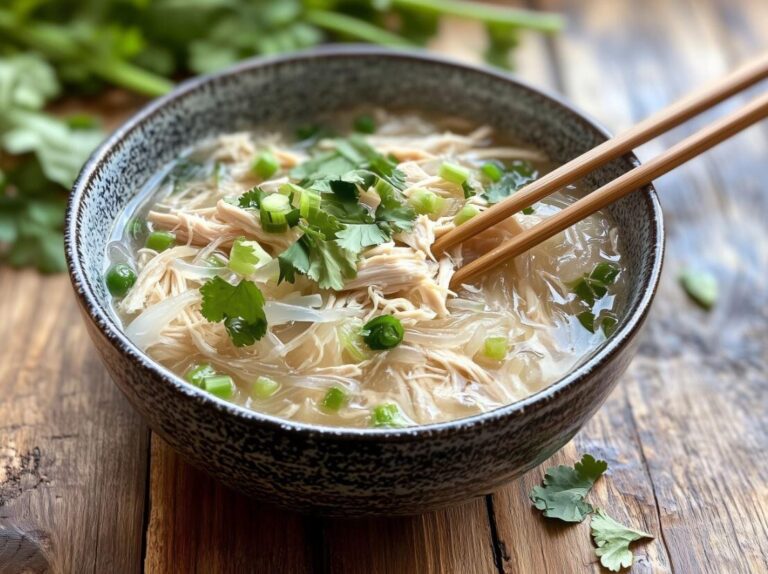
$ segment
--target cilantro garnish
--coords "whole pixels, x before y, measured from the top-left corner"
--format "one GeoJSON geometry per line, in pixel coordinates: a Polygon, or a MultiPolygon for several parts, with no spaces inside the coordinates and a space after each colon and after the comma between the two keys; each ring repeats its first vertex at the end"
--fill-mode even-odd
{"type": "Polygon", "coordinates": [[[593,511],[593,507],[584,499],[595,482],[607,470],[607,463],[602,460],[598,460],[586,453],[573,467],[562,465],[548,469],[543,480],[543,485],[534,487],[531,492],[530,497],[536,508],[543,511],[544,517],[555,518],[568,522],[580,522],[593,511]]]}
{"type": "Polygon", "coordinates": [[[257,186],[246,192],[238,198],[238,206],[245,209],[259,209],[263,199],[266,194],[257,186]]]}
{"type": "Polygon", "coordinates": [[[618,572],[623,568],[631,567],[633,560],[633,555],[629,547],[630,543],[645,538],[653,539],[651,535],[643,531],[628,528],[605,514],[604,510],[597,509],[591,519],[590,527],[592,536],[597,547],[595,552],[603,566],[613,572],[618,572]]]}
{"type": "Polygon", "coordinates": [[[353,278],[356,274],[357,269],[356,264],[358,254],[343,247],[332,239],[327,239],[323,233],[314,229],[307,227],[301,238],[278,257],[280,275],[279,280],[294,281],[296,272],[307,276],[316,282],[321,289],[330,289],[339,290],[343,289],[345,279],[353,278]]]}
{"type": "Polygon", "coordinates": [[[391,238],[389,234],[379,226],[375,224],[351,224],[346,226],[336,233],[336,241],[341,247],[358,254],[363,248],[377,245],[389,241],[391,238]]]}
{"type": "Polygon", "coordinates": [[[233,285],[217,276],[205,283],[200,289],[202,297],[202,315],[210,322],[223,322],[226,329],[234,345],[239,347],[253,344],[264,336],[267,330],[267,322],[264,307],[265,300],[260,290],[253,282],[246,280],[241,280],[238,285],[233,285]]]}
{"type": "MultiPolygon", "coordinates": [[[[490,204],[495,204],[505,199],[523,187],[534,181],[538,178],[538,172],[529,162],[516,160],[508,167],[499,180],[492,183],[485,192],[484,196],[490,204]]],[[[523,214],[529,214],[533,212],[532,208],[528,207],[523,210],[523,214]]]]}
{"type": "MultiPolygon", "coordinates": [[[[316,156],[293,169],[290,177],[301,178],[299,189],[310,190],[320,196],[320,209],[307,210],[305,223],[301,224],[304,234],[278,258],[280,272],[279,281],[293,282],[297,273],[304,275],[317,282],[320,288],[343,289],[344,281],[356,276],[357,259],[362,250],[391,240],[393,233],[411,230],[416,213],[406,202],[397,186],[404,186],[404,177],[397,169],[394,161],[378,153],[361,138],[354,136],[350,138],[335,140],[336,149],[316,156]],[[374,213],[359,201],[360,191],[372,187],[382,200],[374,213]]],[[[257,191],[240,198],[241,206],[258,205],[262,201],[257,191]]]]}

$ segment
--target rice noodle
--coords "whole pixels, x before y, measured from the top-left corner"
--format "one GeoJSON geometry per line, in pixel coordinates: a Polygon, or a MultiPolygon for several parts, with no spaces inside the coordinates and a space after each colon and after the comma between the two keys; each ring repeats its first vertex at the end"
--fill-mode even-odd
{"type": "MultiPolygon", "coordinates": [[[[232,376],[237,386],[231,401],[280,417],[320,424],[367,427],[377,406],[396,403],[402,424],[426,424],[471,415],[519,400],[563,376],[605,339],[599,327],[591,334],[583,324],[584,305],[573,292],[573,284],[600,263],[609,262],[624,271],[619,234],[608,216],[599,212],[458,290],[448,288],[456,268],[571,204],[581,191],[573,185],[535,205],[533,213],[517,214],[436,258],[431,249],[435,240],[457,226],[456,215],[465,204],[482,211],[490,206],[485,192],[491,183],[479,168],[488,160],[528,160],[540,173],[554,167],[540,151],[499,138],[489,126],[473,126],[461,118],[428,119],[420,115],[373,110],[377,131],[366,139],[378,152],[396,157],[404,180],[402,196],[413,199],[426,190],[441,199],[439,212],[419,215],[410,229],[360,253],[356,276],[346,280],[342,292],[322,291],[308,278],[297,273],[294,283],[280,282],[280,255],[303,234],[300,225],[280,234],[262,229],[259,211],[241,208],[236,198],[257,185],[266,193],[276,193],[284,183],[299,183],[288,171],[308,159],[317,150],[335,150],[332,138],[315,144],[288,141],[280,131],[233,133],[203,142],[189,153],[201,165],[190,180],[153,182],[146,190],[147,201],[138,209],[152,228],[174,231],[178,245],[160,253],[137,244],[126,234],[108,246],[109,260],[136,265],[138,280],[115,310],[124,323],[127,336],[152,357],[181,375],[194,364],[209,363],[219,372],[232,376]],[[200,285],[217,276],[233,284],[245,278],[257,284],[264,295],[268,332],[251,346],[235,346],[222,323],[208,322],[201,312],[200,285]],[[372,351],[364,342],[363,324],[380,315],[394,315],[405,328],[403,343],[388,351],[372,351]],[[238,237],[258,242],[271,257],[260,261],[249,276],[241,277],[230,269],[229,251],[238,237]],[[281,170],[264,182],[252,170],[254,155],[269,149],[281,170]],[[251,384],[262,375],[279,382],[278,392],[268,398],[251,396],[251,384]],[[440,176],[444,161],[469,169],[468,188],[440,176]],[[323,406],[325,394],[334,386],[348,394],[344,406],[333,412],[323,406]],[[485,348],[491,336],[506,340],[506,355],[500,360],[485,348]],[[221,265],[208,263],[212,255],[221,259],[221,265]]],[[[612,290],[593,305],[594,317],[617,316],[623,304],[625,273],[620,274],[612,290]]],[[[374,186],[359,190],[361,204],[374,215],[382,200],[374,186]]],[[[353,116],[338,118],[341,134],[353,116]]]]}

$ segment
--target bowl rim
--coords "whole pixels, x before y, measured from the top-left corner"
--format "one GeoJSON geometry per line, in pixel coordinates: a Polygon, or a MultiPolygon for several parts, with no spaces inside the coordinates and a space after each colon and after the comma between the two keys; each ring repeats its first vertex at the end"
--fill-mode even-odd
{"type": "MultiPolygon", "coordinates": [[[[583,363],[558,380],[520,400],[476,415],[442,422],[398,428],[379,429],[336,427],[293,421],[262,413],[218,398],[186,382],[178,375],[153,360],[129,340],[107,309],[100,305],[84,268],[79,240],[80,224],[79,214],[88,195],[90,182],[117,151],[125,138],[148,123],[166,107],[210,85],[234,76],[273,66],[297,62],[309,62],[327,59],[382,58],[413,61],[468,73],[480,74],[512,84],[518,89],[530,92],[562,108],[584,127],[599,136],[608,138],[612,135],[602,124],[557,94],[530,84],[510,74],[498,70],[460,62],[452,58],[420,51],[386,48],[367,45],[347,44],[323,46],[310,50],[275,56],[248,59],[220,72],[197,76],[184,81],[166,95],[151,101],[124,122],[92,153],[77,177],[68,201],[65,225],[65,250],[70,279],[80,306],[107,341],[139,368],[148,370],[176,392],[224,414],[241,419],[244,423],[265,426],[275,431],[306,433],[308,437],[340,440],[409,441],[418,436],[444,436],[492,424],[504,419],[522,415],[526,410],[552,401],[567,388],[578,384],[611,360],[635,336],[645,320],[658,287],[663,260],[665,235],[661,208],[653,183],[640,189],[650,206],[653,243],[653,263],[644,290],[622,326],[583,363]]],[[[640,163],[635,154],[630,152],[621,157],[636,165],[640,163]]]]}

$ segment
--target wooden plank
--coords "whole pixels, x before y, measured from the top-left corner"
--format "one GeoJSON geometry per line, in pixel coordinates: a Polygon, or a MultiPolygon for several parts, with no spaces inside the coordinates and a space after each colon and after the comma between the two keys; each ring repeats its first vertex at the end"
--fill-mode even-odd
{"type": "Polygon", "coordinates": [[[0,278],[0,394],[0,572],[82,572],[140,572],[148,431],[109,379],[94,352],[83,325],[66,276],[44,277],[30,271],[22,273],[1,269],[0,278]]]}
{"type": "MultiPolygon", "coordinates": [[[[641,547],[634,571],[727,572],[765,571],[768,548],[768,499],[764,487],[768,473],[765,457],[755,456],[768,442],[766,415],[768,341],[765,318],[768,251],[760,225],[768,215],[768,200],[764,192],[766,142],[763,132],[756,128],[657,183],[667,218],[669,236],[667,264],[660,291],[640,353],[609,402],[557,460],[571,462],[585,450],[606,456],[613,469],[608,479],[599,483],[594,500],[619,518],[657,535],[657,542],[641,547]],[[716,309],[708,316],[689,303],[677,284],[676,275],[683,264],[699,264],[718,274],[724,291],[716,309]]],[[[722,38],[749,37],[751,51],[767,41],[755,28],[747,36],[734,29],[722,30],[723,19],[699,2],[666,2],[622,3],[606,0],[586,3],[549,1],[544,6],[569,12],[571,28],[557,43],[566,91],[578,103],[616,129],[628,126],[696,85],[719,76],[737,58],[728,56],[722,38]]],[[[510,571],[531,569],[545,563],[548,573],[590,570],[587,528],[559,529],[545,535],[530,521],[506,518],[524,503],[525,493],[541,477],[541,470],[493,498],[500,537],[507,547],[515,543],[504,564],[510,571]],[[570,553],[576,557],[571,563],[562,559],[570,553]],[[506,502],[507,514],[498,509],[506,502]]],[[[726,3],[732,18],[751,25],[766,21],[767,4],[745,1],[726,3]]],[[[713,117],[709,115],[640,150],[646,157],[713,117]]]]}
{"type": "Polygon", "coordinates": [[[251,572],[278,572],[288,574],[312,572],[315,558],[312,541],[318,534],[312,520],[299,515],[279,510],[231,491],[202,472],[187,464],[157,436],[153,436],[152,445],[150,492],[151,513],[148,526],[145,571],[149,573],[184,572],[215,572],[221,574],[251,572]]]}

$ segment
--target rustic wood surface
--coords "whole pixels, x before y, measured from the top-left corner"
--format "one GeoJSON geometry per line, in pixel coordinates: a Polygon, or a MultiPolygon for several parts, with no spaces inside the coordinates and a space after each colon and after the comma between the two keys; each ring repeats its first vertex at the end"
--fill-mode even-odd
{"type": "MultiPolygon", "coordinates": [[[[527,494],[549,465],[572,462],[585,451],[608,460],[610,473],[598,483],[590,499],[621,521],[652,533],[656,539],[637,546],[633,572],[768,572],[768,168],[768,126],[762,124],[656,183],[667,218],[668,254],[661,287],[637,358],[605,406],[568,446],[539,468],[490,496],[446,511],[412,518],[356,521],[327,520],[285,513],[231,492],[184,462],[150,432],[111,383],[88,340],[66,278],[0,269],[0,572],[258,572],[443,573],[533,572],[562,573],[599,571],[586,523],[564,527],[544,520],[531,508],[527,494]],[[684,265],[699,266],[718,274],[722,294],[713,312],[705,313],[690,303],[677,285],[677,274],[684,265]]],[[[615,131],[625,128],[691,88],[716,78],[750,56],[768,48],[768,3],[763,0],[534,0],[527,4],[564,12],[570,21],[567,31],[552,40],[526,36],[517,58],[519,74],[532,82],[562,92],[615,131]]],[[[467,59],[483,48],[480,31],[451,22],[433,48],[467,59]]],[[[708,115],[638,151],[646,158],[702,125],[708,115]]],[[[125,101],[110,104],[112,119],[128,111],[125,101]]],[[[744,97],[722,107],[728,110],[744,97]]]]}

